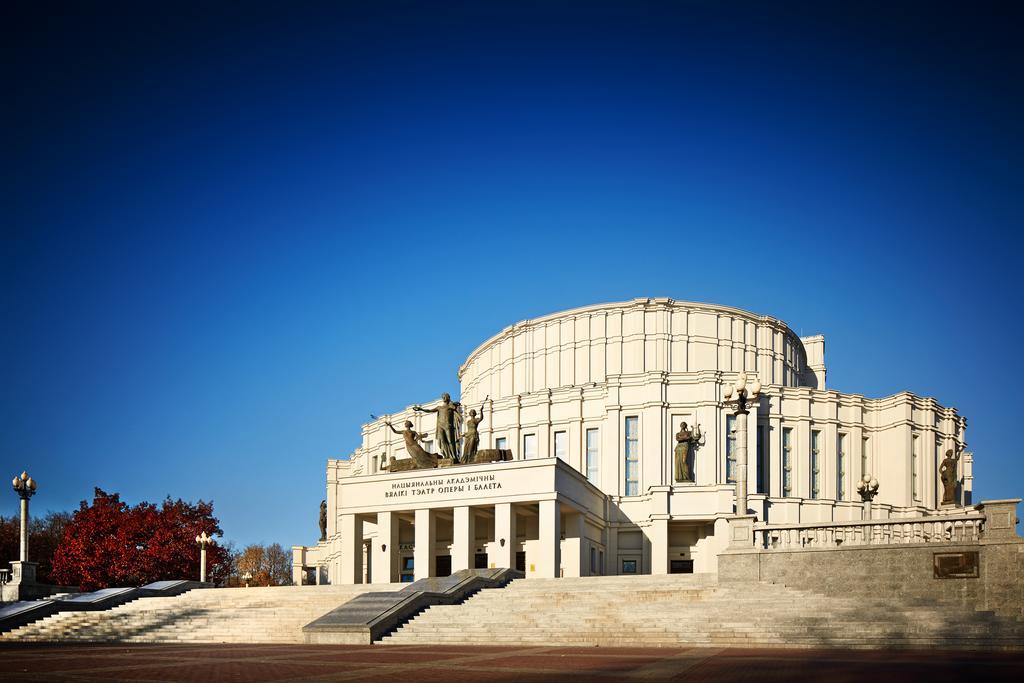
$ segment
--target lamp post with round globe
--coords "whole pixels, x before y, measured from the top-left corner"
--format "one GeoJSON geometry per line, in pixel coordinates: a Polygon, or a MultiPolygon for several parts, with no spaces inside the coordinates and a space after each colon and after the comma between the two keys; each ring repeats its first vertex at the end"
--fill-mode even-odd
{"type": "Polygon", "coordinates": [[[16,476],[12,481],[13,487],[21,499],[20,508],[21,517],[20,522],[20,550],[19,557],[21,562],[28,562],[28,528],[29,500],[36,492],[37,486],[36,481],[23,471],[20,476],[16,476]]]}
{"type": "Polygon", "coordinates": [[[195,537],[195,541],[199,544],[201,549],[200,566],[200,581],[204,583],[206,582],[207,573],[206,569],[207,565],[206,556],[207,558],[207,545],[215,542],[214,539],[208,535],[204,530],[201,534],[195,537]]]}
{"type": "Polygon", "coordinates": [[[723,403],[728,407],[735,409],[736,420],[735,424],[736,438],[736,464],[735,481],[736,515],[747,515],[747,417],[749,413],[748,405],[757,404],[762,386],[757,376],[748,386],[746,372],[740,372],[735,385],[726,385],[724,389],[724,398],[723,403]]]}
{"type": "Polygon", "coordinates": [[[862,518],[869,521],[872,517],[872,502],[876,495],[879,489],[879,484],[877,480],[869,474],[865,474],[862,479],[858,484],[856,489],[862,500],[862,518]]]}

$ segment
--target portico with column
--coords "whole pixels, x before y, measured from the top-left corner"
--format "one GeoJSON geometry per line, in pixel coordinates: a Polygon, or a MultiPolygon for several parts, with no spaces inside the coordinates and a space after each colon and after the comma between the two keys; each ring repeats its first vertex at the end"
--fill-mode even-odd
{"type": "Polygon", "coordinates": [[[339,583],[392,583],[444,575],[464,569],[505,567],[522,570],[527,577],[548,578],[606,573],[595,559],[604,556],[604,496],[571,466],[555,456],[538,460],[480,464],[451,469],[389,473],[340,480],[338,525],[340,546],[339,583]]]}

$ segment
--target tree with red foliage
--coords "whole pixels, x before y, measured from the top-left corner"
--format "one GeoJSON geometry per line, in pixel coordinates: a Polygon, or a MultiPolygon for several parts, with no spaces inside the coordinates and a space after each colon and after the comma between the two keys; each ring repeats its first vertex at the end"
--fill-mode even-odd
{"type": "MultiPolygon", "coordinates": [[[[198,578],[200,550],[194,539],[203,531],[212,536],[223,536],[211,504],[201,501],[194,504],[168,497],[160,507],[142,501],[133,508],[121,501],[118,494],[109,494],[96,487],[92,505],[83,500],[64,530],[64,537],[53,558],[53,578],[63,585],[79,585],[85,590],[116,586],[137,586],[160,580],[198,578]]],[[[207,551],[208,580],[217,583],[225,578],[230,568],[226,551],[220,544],[210,544],[207,551]]]]}

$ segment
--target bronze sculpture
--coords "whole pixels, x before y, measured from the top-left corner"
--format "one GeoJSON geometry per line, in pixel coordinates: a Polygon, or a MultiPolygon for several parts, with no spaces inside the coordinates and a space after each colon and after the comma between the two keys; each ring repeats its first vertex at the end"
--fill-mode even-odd
{"type": "Polygon", "coordinates": [[[436,439],[438,446],[438,451],[441,457],[451,459],[453,463],[460,463],[458,445],[460,426],[462,419],[459,402],[452,402],[449,395],[446,391],[441,397],[441,404],[436,408],[424,408],[419,405],[413,405],[413,411],[437,413],[436,432],[436,439]]]}
{"type": "Polygon", "coordinates": [[[955,492],[957,481],[957,466],[960,455],[958,451],[954,457],[954,451],[950,449],[946,451],[946,456],[940,465],[939,472],[943,487],[942,505],[955,504],[955,492]]]}
{"type": "Polygon", "coordinates": [[[384,422],[394,433],[402,436],[404,440],[407,451],[415,464],[416,469],[437,467],[437,457],[423,449],[419,442],[426,436],[417,432],[412,429],[413,425],[412,421],[406,421],[404,430],[400,431],[394,428],[390,421],[384,422]]]}
{"type": "Polygon", "coordinates": [[[327,504],[326,500],[321,500],[319,517],[320,537],[320,542],[326,541],[327,535],[327,504]]]}
{"type": "Polygon", "coordinates": [[[679,482],[694,482],[693,473],[689,466],[688,460],[691,449],[697,445],[702,436],[699,424],[694,431],[689,430],[686,422],[682,422],[680,430],[675,436],[676,442],[674,453],[674,481],[679,482]]]}
{"type": "Polygon", "coordinates": [[[476,457],[480,441],[478,429],[478,425],[483,421],[483,404],[480,410],[479,418],[475,409],[470,409],[468,418],[465,420],[466,430],[462,437],[463,443],[462,462],[466,464],[472,463],[476,457]]]}

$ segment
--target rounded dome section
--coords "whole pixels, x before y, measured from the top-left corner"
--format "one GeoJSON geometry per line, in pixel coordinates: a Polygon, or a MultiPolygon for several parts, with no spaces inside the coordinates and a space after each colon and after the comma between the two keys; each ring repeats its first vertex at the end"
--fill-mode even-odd
{"type": "Polygon", "coordinates": [[[587,306],[516,323],[493,336],[473,351],[459,370],[463,401],[478,402],[489,396],[496,399],[548,389],[605,383],[609,377],[658,373],[693,373],[705,371],[746,372],[753,374],[765,385],[799,386],[814,385],[813,373],[807,371],[807,354],[799,337],[783,321],[725,306],[672,300],[667,298],[652,298],[587,306]]]}

